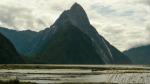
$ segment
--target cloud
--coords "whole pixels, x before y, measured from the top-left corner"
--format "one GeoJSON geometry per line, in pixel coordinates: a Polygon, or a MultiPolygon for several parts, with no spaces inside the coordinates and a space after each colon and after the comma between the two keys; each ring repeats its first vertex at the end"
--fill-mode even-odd
{"type": "Polygon", "coordinates": [[[43,29],[52,25],[59,16],[63,11],[69,9],[74,2],[77,2],[82,5],[85,10],[87,13],[91,23],[97,30],[100,34],[104,36],[110,43],[122,51],[123,51],[132,47],[142,45],[149,44],[150,42],[149,38],[150,34],[150,32],[148,32],[150,28],[148,25],[150,24],[150,1],[148,0],[91,0],[58,0],[60,1],[52,0],[5,0],[1,0],[0,7],[0,26],[2,26],[19,30],[32,29],[30,30],[38,31],[43,29]]]}
{"type": "Polygon", "coordinates": [[[11,27],[15,27],[16,23],[15,22],[19,19],[17,18],[21,19],[23,18],[19,18],[19,15],[24,15],[20,17],[22,17],[29,18],[25,15],[27,12],[31,12],[29,10],[22,8],[16,8],[4,6],[0,6],[0,14],[1,12],[0,17],[1,24],[3,24],[7,25],[11,27]],[[14,17],[17,16],[18,16],[18,18],[14,17]]]}
{"type": "Polygon", "coordinates": [[[148,32],[148,36],[150,39],[150,25],[148,25],[146,29],[146,31],[148,32]]]}
{"type": "Polygon", "coordinates": [[[150,5],[150,0],[141,0],[143,1],[140,0],[139,2],[142,2],[147,5],[150,5]]]}
{"type": "Polygon", "coordinates": [[[114,15],[114,14],[116,11],[115,10],[110,7],[112,6],[107,6],[99,4],[95,4],[91,6],[91,10],[92,9],[96,10],[99,14],[104,15],[114,15]]]}
{"type": "Polygon", "coordinates": [[[18,30],[25,30],[26,28],[30,28],[30,29],[38,26],[38,27],[42,26],[45,22],[44,23],[41,19],[34,17],[35,16],[31,15],[32,11],[26,8],[19,7],[21,8],[16,7],[12,7],[0,5],[0,22],[1,22],[0,26],[5,26],[9,28],[10,26],[10,28],[14,28],[18,30]],[[36,20],[36,22],[33,21],[36,20]]]}

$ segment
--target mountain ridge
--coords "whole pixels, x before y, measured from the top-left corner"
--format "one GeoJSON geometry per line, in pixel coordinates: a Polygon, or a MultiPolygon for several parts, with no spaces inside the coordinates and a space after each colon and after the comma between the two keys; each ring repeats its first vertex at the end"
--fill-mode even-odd
{"type": "Polygon", "coordinates": [[[141,46],[132,48],[123,52],[126,56],[127,56],[132,60],[134,64],[150,64],[149,58],[150,60],[150,54],[149,49],[150,51],[150,45],[144,45],[146,46],[141,46]]]}
{"type": "Polygon", "coordinates": [[[23,59],[17,52],[15,48],[9,40],[4,36],[0,33],[0,45],[1,43],[0,48],[0,64],[18,64],[25,63],[23,59]]]}
{"type": "Polygon", "coordinates": [[[99,35],[99,34],[93,26],[91,25],[87,15],[83,8],[78,4],[76,2],[69,10],[65,10],[55,22],[55,23],[46,29],[42,31],[35,35],[35,38],[31,39],[33,43],[30,47],[32,47],[30,51],[32,53],[34,60],[35,58],[34,63],[45,63],[68,64],[93,64],[124,64],[131,63],[130,59],[109,43],[103,36],[99,35]]]}
{"type": "MultiPolygon", "coordinates": [[[[122,52],[118,51],[120,50],[114,49],[113,50],[114,47],[109,44],[110,43],[106,41],[103,37],[99,35],[95,28],[90,24],[88,18],[86,18],[87,16],[85,12],[81,6],[75,3],[70,9],[71,10],[68,10],[64,11],[52,26],[51,26],[53,30],[55,30],[54,36],[56,34],[60,35],[56,32],[60,30],[63,31],[63,27],[65,31],[66,30],[70,28],[71,27],[66,24],[70,24],[74,27],[78,29],[84,33],[89,37],[92,42],[91,45],[95,47],[92,49],[95,49],[96,53],[99,54],[99,55],[104,62],[105,63],[109,63],[107,64],[114,63],[121,63],[121,62],[117,62],[116,58],[122,61],[122,63],[126,63],[125,62],[125,61],[123,62],[123,60],[126,60],[126,62],[128,63],[131,61],[127,61],[128,60],[130,60],[124,55],[120,53],[122,52]],[[85,20],[86,20],[88,21],[84,22],[84,19],[81,20],[76,18],[78,17],[78,18],[82,17],[83,14],[85,16],[85,20]],[[77,10],[81,11],[81,14],[80,12],[74,13],[74,11],[79,11],[77,10]],[[123,56],[124,59],[121,59],[123,57],[119,57],[119,56],[123,56]],[[115,52],[113,55],[111,51],[115,52]],[[108,48],[113,48],[111,49],[110,49],[108,48]],[[115,56],[116,54],[117,56],[115,56]],[[78,7],[78,10],[77,9],[78,7]]],[[[49,50],[51,50],[47,48],[47,45],[51,45],[52,46],[50,41],[46,41],[48,42],[46,46],[45,44],[46,49],[44,48],[42,48],[40,49],[44,51],[44,53],[48,53],[50,54],[48,55],[49,54],[44,55],[43,56],[47,57],[48,59],[48,56],[52,56],[50,55],[51,54],[49,50]]],[[[51,38],[47,38],[50,40],[51,40],[51,38]]],[[[42,56],[42,53],[41,55],[39,56],[42,56]]],[[[64,38],[63,36],[62,38],[64,38]]],[[[76,38],[78,38],[77,36],[76,38]]],[[[57,45],[56,47],[58,47],[57,45]]],[[[64,45],[63,47],[65,47],[64,45]]],[[[79,47],[81,47],[80,45],[79,47]]],[[[78,54],[80,54],[79,52],[78,54]]]]}

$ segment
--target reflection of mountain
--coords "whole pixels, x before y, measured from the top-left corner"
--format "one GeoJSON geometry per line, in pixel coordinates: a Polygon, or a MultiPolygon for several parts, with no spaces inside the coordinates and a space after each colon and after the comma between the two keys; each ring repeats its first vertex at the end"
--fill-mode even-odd
{"type": "Polygon", "coordinates": [[[134,64],[150,64],[150,60],[149,62],[150,56],[150,45],[146,45],[148,46],[143,46],[130,49],[124,52],[124,54],[125,54],[132,60],[134,64]]]}
{"type": "MultiPolygon", "coordinates": [[[[53,63],[72,64],[111,64],[113,63],[118,64],[127,63],[131,63],[129,59],[123,54],[107,42],[103,37],[99,35],[95,29],[90,23],[86,14],[82,7],[76,3],[70,8],[72,9],[64,11],[58,19],[51,27],[39,32],[39,33],[28,31],[24,31],[24,35],[22,34],[23,32],[18,32],[14,34],[14,35],[18,37],[18,41],[15,41],[16,39],[10,35],[7,35],[16,46],[17,50],[22,49],[19,51],[21,54],[30,55],[31,55],[35,58],[34,63],[53,63]],[[16,45],[18,44],[17,42],[21,45],[16,45]],[[29,52],[28,53],[28,54],[25,53],[29,52]]],[[[6,34],[5,32],[2,33],[6,34]]],[[[1,29],[0,32],[2,32],[1,29]]]]}
{"type": "Polygon", "coordinates": [[[25,62],[23,60],[19,55],[13,45],[12,45],[10,41],[1,34],[0,35],[0,64],[13,64],[18,63],[16,64],[21,63],[25,62]]]}

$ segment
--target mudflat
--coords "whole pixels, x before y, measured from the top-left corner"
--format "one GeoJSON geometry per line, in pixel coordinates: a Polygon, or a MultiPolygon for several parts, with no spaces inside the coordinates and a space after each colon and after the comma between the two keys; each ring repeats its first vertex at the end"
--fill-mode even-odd
{"type": "Polygon", "coordinates": [[[3,64],[1,65],[0,66],[0,79],[1,81],[18,80],[22,82],[29,82],[41,84],[53,84],[57,83],[78,84],[103,84],[107,83],[112,84],[125,84],[130,83],[137,84],[135,83],[149,84],[150,82],[150,67],[147,65],[66,65],[40,64],[19,64],[21,65],[15,64],[16,65],[12,64],[6,65],[7,64],[3,64]]]}

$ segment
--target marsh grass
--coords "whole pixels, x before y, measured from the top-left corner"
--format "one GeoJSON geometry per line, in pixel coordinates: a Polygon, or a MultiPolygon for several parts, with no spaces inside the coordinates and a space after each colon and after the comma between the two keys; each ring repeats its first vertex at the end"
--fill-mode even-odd
{"type": "Polygon", "coordinates": [[[96,83],[91,83],[93,82],[89,83],[91,82],[84,83],[78,82],[76,83],[68,82],[66,83],[60,83],[63,84],[119,84],[117,83],[112,83],[106,82],[96,83]]]}
{"type": "MultiPolygon", "coordinates": [[[[138,65],[131,65],[133,66],[137,66],[139,67],[131,67],[133,68],[129,67],[131,68],[127,67],[120,67],[120,65],[110,65],[109,67],[105,67],[108,65],[104,66],[106,65],[91,65],[93,66],[89,65],[66,65],[52,64],[1,64],[0,67],[0,69],[90,69],[94,71],[102,70],[100,71],[105,70],[150,70],[150,67],[146,68],[140,67],[138,65]],[[114,67],[114,66],[118,66],[119,67],[114,67]]],[[[123,64],[122,66],[124,66],[123,64]]]]}
{"type": "Polygon", "coordinates": [[[25,82],[20,82],[20,81],[16,79],[16,80],[3,81],[0,80],[0,84],[35,84],[37,83],[25,82]]]}
{"type": "MultiPolygon", "coordinates": [[[[146,70],[128,70],[122,71],[124,70],[121,71],[113,70],[107,74],[109,74],[109,76],[107,78],[107,82],[111,82],[111,83],[115,80],[116,81],[120,84],[120,83],[123,84],[146,84],[150,82],[150,80],[148,80],[146,79],[145,81],[145,76],[143,76],[147,73],[150,73],[150,71],[146,70]],[[124,77],[125,74],[129,74],[125,76],[124,77]],[[135,78],[136,76],[136,80],[135,78]]],[[[147,76],[148,78],[148,75],[147,76]]]]}

